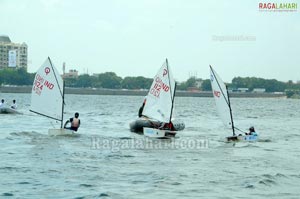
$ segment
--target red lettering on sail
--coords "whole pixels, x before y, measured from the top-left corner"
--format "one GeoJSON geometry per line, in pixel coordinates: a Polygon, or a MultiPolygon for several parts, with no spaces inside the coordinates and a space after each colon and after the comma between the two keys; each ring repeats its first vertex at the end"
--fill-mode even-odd
{"type": "Polygon", "coordinates": [[[52,90],[54,86],[55,85],[51,83],[46,80],[44,84],[46,86],[50,89],[52,90]]]}
{"type": "Polygon", "coordinates": [[[164,69],[163,72],[163,78],[167,73],[168,75],[168,70],[166,69],[164,69]]]}
{"type": "Polygon", "coordinates": [[[33,91],[38,95],[41,95],[41,93],[43,89],[44,78],[38,74],[37,74],[34,81],[33,91]]]}
{"type": "Polygon", "coordinates": [[[217,97],[220,97],[220,93],[221,95],[220,91],[214,91],[214,95],[217,97]]]}
{"type": "Polygon", "coordinates": [[[170,87],[161,80],[160,77],[156,77],[154,86],[150,89],[150,94],[151,94],[156,97],[159,97],[161,91],[168,92],[170,88],[170,87]]]}

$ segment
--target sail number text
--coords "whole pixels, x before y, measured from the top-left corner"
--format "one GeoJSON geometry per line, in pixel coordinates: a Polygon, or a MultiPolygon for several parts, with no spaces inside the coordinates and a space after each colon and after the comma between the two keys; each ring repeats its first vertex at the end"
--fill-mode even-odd
{"type": "Polygon", "coordinates": [[[156,77],[154,86],[151,88],[150,93],[156,97],[159,97],[161,89],[166,92],[168,92],[170,88],[169,86],[164,83],[163,82],[159,77],[156,77]]]}
{"type": "Polygon", "coordinates": [[[49,89],[52,90],[54,88],[54,84],[53,84],[46,80],[41,76],[38,73],[35,78],[33,89],[33,90],[36,94],[41,95],[42,91],[44,86],[49,89]]]}

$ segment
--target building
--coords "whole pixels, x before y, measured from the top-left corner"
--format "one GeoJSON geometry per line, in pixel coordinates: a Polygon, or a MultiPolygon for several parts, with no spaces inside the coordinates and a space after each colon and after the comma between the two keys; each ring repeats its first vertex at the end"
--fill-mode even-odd
{"type": "Polygon", "coordinates": [[[249,91],[249,89],[247,88],[239,88],[238,87],[237,92],[241,92],[244,93],[249,91]]]}
{"type": "Polygon", "coordinates": [[[252,92],[255,93],[265,93],[266,91],[266,89],[264,88],[254,88],[252,92]]]}
{"type": "Polygon", "coordinates": [[[68,70],[70,71],[66,73],[64,71],[63,78],[78,78],[78,71],[74,69],[70,69],[72,70],[68,70]]]}
{"type": "Polygon", "coordinates": [[[16,68],[21,68],[23,67],[27,69],[28,50],[27,52],[28,46],[24,42],[21,44],[16,43],[12,43],[9,37],[8,36],[0,35],[0,69],[7,68],[7,67],[16,68]]]}

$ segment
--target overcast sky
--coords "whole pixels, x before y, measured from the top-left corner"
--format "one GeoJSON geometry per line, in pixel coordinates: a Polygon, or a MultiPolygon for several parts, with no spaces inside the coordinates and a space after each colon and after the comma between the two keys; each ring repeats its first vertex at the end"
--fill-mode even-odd
{"type": "MultiPolygon", "coordinates": [[[[223,80],[228,83],[235,77],[239,76],[243,77],[254,76],[270,79],[274,78],[281,81],[300,80],[300,1],[298,1],[298,12],[260,12],[258,6],[261,1],[251,0],[245,1],[227,0],[211,0],[207,1],[193,0],[32,0],[0,0],[0,34],[8,35],[13,42],[18,43],[26,42],[28,46],[29,72],[35,72],[49,55],[57,68],[62,72],[62,63],[66,61],[66,69],[77,69],[81,74],[85,72],[92,73],[114,72],[119,76],[142,76],[152,78],[167,57],[175,79],[179,81],[186,81],[191,74],[204,79],[209,79],[209,65],[212,65],[223,80]]],[[[286,2],[284,1],[270,1],[274,2],[286,2]]]]}

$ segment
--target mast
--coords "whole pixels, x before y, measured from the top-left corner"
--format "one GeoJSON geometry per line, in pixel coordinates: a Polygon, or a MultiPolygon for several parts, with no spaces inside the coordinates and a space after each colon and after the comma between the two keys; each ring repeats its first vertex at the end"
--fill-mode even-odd
{"type": "Polygon", "coordinates": [[[63,86],[62,101],[62,111],[61,124],[61,128],[63,128],[63,123],[64,109],[64,103],[65,105],[64,99],[65,87],[65,83],[63,80],[63,86]]]}
{"type": "Polygon", "coordinates": [[[226,90],[228,98],[228,104],[230,112],[231,123],[233,134],[234,137],[235,135],[235,131],[233,119],[231,105],[230,104],[230,100],[227,86],[226,84],[226,90]]]}
{"type": "Polygon", "coordinates": [[[48,57],[52,70],[54,74],[55,79],[59,88],[60,94],[61,92],[62,102],[62,108],[61,123],[61,129],[63,126],[63,120],[64,104],[64,91],[65,87],[64,86],[64,81],[63,84],[63,88],[61,89],[57,79],[57,77],[55,73],[55,70],[53,69],[53,65],[51,61],[50,57],[48,57]]]}
{"type": "Polygon", "coordinates": [[[169,124],[171,122],[173,110],[174,103],[176,88],[177,84],[175,82],[174,92],[172,100],[171,112],[170,117],[170,121],[169,124]]]}
{"type": "Polygon", "coordinates": [[[171,122],[173,110],[174,100],[176,88],[176,84],[175,82],[174,94],[172,94],[172,91],[170,79],[169,70],[168,59],[166,59],[166,64],[168,72],[168,77],[170,89],[171,99],[172,103],[171,107],[171,111],[169,121],[170,124],[171,122]]]}

